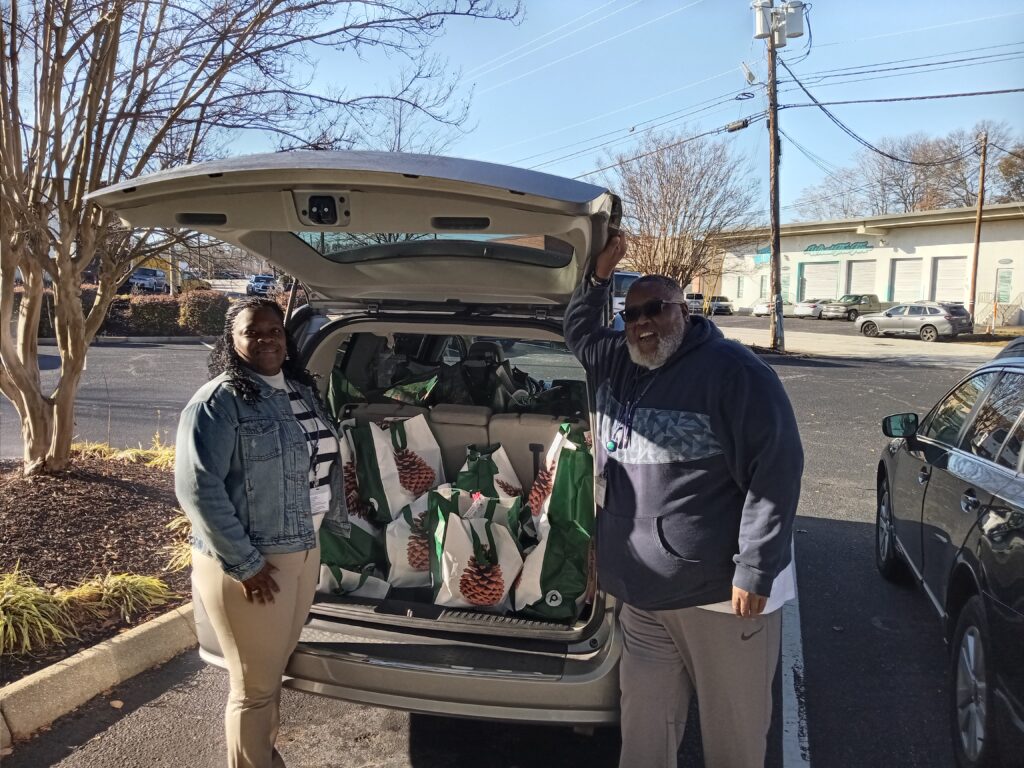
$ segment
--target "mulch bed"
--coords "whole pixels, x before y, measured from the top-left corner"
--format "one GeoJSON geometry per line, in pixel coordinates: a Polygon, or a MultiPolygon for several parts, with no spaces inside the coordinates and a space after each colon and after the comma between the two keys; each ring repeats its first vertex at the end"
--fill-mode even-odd
{"type": "Polygon", "coordinates": [[[50,589],[73,586],[83,580],[109,573],[131,573],[161,578],[177,596],[170,602],[124,623],[119,617],[93,619],[79,625],[80,638],[35,656],[5,656],[0,659],[0,685],[9,683],[187,602],[190,598],[189,570],[173,573],[164,570],[169,558],[162,548],[174,542],[174,535],[164,526],[179,514],[173,487],[173,472],[123,462],[76,458],[70,470],[58,476],[22,477],[21,462],[0,459],[0,573],[10,573],[16,565],[39,585],[50,589]]]}

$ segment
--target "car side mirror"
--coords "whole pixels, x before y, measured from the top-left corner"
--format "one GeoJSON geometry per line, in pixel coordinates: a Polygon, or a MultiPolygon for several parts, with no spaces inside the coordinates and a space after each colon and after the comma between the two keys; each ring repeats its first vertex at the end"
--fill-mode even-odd
{"type": "Polygon", "coordinates": [[[882,431],[887,437],[894,438],[913,438],[917,433],[919,422],[917,414],[913,413],[905,413],[887,416],[882,421],[882,431]]]}

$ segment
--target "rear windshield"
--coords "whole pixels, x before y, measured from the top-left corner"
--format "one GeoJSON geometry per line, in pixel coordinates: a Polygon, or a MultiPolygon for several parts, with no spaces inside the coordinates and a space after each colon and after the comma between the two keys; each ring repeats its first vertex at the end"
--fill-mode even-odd
{"type": "Polygon", "coordinates": [[[950,315],[963,317],[970,315],[962,305],[943,305],[943,309],[950,315]]]}
{"type": "Polygon", "coordinates": [[[361,233],[339,232],[295,232],[294,234],[324,257],[336,262],[348,264],[402,258],[444,257],[491,258],[552,268],[566,267],[573,259],[574,249],[570,243],[550,235],[527,235],[480,233],[361,233]]]}
{"type": "Polygon", "coordinates": [[[712,296],[710,301],[719,302],[728,302],[729,298],[725,296],[712,296]]]}
{"type": "Polygon", "coordinates": [[[861,300],[861,295],[845,295],[838,300],[841,303],[850,303],[857,302],[861,300]]]}

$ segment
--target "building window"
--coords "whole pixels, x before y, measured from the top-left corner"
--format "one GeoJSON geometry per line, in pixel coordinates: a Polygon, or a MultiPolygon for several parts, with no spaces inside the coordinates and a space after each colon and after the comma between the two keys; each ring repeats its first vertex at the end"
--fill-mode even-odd
{"type": "Polygon", "coordinates": [[[743,276],[738,276],[736,286],[736,298],[743,298],[743,288],[744,280],[743,276]]]}
{"type": "Polygon", "coordinates": [[[760,278],[760,293],[759,298],[763,299],[768,297],[768,276],[763,274],[760,278]]]}

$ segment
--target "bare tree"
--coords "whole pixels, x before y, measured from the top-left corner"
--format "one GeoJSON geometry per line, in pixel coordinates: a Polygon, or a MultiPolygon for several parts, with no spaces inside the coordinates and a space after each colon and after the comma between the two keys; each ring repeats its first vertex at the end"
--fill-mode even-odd
{"type": "Polygon", "coordinates": [[[629,155],[620,154],[611,158],[615,165],[608,180],[609,187],[619,191],[623,199],[624,227],[632,235],[629,258],[631,265],[640,272],[662,274],[673,278],[685,287],[694,277],[709,274],[723,251],[717,240],[722,233],[749,228],[753,222],[756,188],[748,161],[734,153],[726,142],[706,138],[684,140],[677,136],[649,134],[629,155]],[[644,155],[640,159],[630,160],[634,155],[644,155]]]}
{"type": "Polygon", "coordinates": [[[1024,143],[1019,143],[1014,146],[1002,145],[1007,147],[1008,152],[1004,151],[1002,156],[996,163],[996,168],[999,180],[999,191],[995,194],[993,199],[998,202],[1019,202],[1024,201],[1024,143]]]}
{"type": "Polygon", "coordinates": [[[865,181],[855,169],[840,169],[822,183],[805,188],[795,203],[800,219],[810,221],[851,218],[867,215],[868,209],[868,202],[865,192],[865,181]]]}
{"type": "Polygon", "coordinates": [[[180,240],[163,232],[124,231],[109,214],[81,201],[88,192],[141,173],[219,155],[244,132],[275,135],[281,147],[325,147],[345,145],[353,122],[372,120],[383,105],[399,104],[435,123],[456,126],[466,119],[465,105],[453,102],[453,83],[428,49],[452,17],[513,20],[521,13],[517,4],[502,7],[499,0],[316,0],[25,0],[0,0],[0,391],[14,403],[23,427],[25,473],[62,470],[67,464],[73,432],[74,401],[89,345],[98,331],[120,283],[140,260],[180,240]],[[336,84],[346,79],[318,66],[317,52],[340,51],[353,59],[376,49],[406,63],[397,84],[378,93],[354,93],[336,84]],[[44,273],[52,276],[57,344],[61,359],[60,381],[52,392],[43,392],[37,363],[38,323],[44,295],[44,273]],[[80,299],[81,274],[96,257],[100,263],[98,292],[91,311],[84,313],[80,299]],[[14,278],[19,267],[24,277],[24,295],[18,311],[16,338],[11,337],[14,278]]]}

